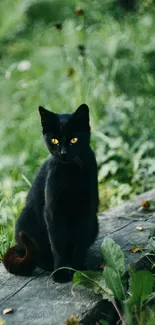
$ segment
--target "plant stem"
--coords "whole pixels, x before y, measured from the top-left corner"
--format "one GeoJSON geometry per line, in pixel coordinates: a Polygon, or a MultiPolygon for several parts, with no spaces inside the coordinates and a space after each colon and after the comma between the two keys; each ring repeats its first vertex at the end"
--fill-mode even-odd
{"type": "Polygon", "coordinates": [[[127,325],[124,320],[121,314],[120,313],[119,309],[118,308],[115,300],[113,298],[111,301],[116,311],[117,312],[122,323],[122,325],[127,325]]]}

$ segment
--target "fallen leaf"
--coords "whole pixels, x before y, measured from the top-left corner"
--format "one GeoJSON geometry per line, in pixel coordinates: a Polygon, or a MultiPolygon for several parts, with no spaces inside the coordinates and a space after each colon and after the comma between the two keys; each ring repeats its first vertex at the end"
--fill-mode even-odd
{"type": "Polygon", "coordinates": [[[80,325],[80,324],[76,316],[75,315],[71,315],[71,317],[66,321],[64,325],[80,325]]]}
{"type": "Polygon", "coordinates": [[[146,209],[148,209],[150,206],[150,202],[148,200],[144,200],[141,202],[141,206],[146,209]]]}
{"type": "Polygon", "coordinates": [[[145,248],[139,248],[141,247],[137,248],[139,247],[131,247],[130,250],[132,253],[138,253],[145,250],[143,249],[145,248]]]}
{"type": "Polygon", "coordinates": [[[136,229],[140,231],[144,230],[143,229],[143,227],[141,226],[137,226],[136,229]]]}
{"type": "Polygon", "coordinates": [[[13,312],[13,309],[11,308],[7,308],[3,310],[3,315],[5,315],[13,312]]]}
{"type": "Polygon", "coordinates": [[[5,323],[5,322],[1,317],[0,319],[0,325],[4,325],[5,323]]]}

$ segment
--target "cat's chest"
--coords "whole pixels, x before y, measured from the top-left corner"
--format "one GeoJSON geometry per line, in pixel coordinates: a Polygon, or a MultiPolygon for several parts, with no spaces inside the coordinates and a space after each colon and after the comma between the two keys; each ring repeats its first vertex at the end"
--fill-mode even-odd
{"type": "Polygon", "coordinates": [[[85,193],[86,194],[87,189],[89,186],[89,177],[88,170],[82,170],[73,166],[66,166],[63,168],[56,168],[52,170],[48,178],[46,189],[48,193],[48,197],[55,197],[60,199],[60,202],[64,198],[68,198],[77,199],[75,198],[81,196],[85,193]]]}

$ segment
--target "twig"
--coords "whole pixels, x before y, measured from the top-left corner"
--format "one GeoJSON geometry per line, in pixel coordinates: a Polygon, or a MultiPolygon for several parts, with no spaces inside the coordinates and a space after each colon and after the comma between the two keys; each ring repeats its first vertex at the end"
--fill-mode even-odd
{"type": "Polygon", "coordinates": [[[120,313],[119,309],[118,308],[115,300],[113,298],[111,301],[114,307],[117,312],[122,323],[122,325],[127,325],[124,320],[121,314],[120,313]]]}

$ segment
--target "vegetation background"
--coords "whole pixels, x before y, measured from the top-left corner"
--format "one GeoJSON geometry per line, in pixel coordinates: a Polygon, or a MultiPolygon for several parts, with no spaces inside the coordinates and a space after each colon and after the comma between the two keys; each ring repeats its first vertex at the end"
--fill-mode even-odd
{"type": "Polygon", "coordinates": [[[38,168],[47,157],[48,153],[42,137],[38,106],[41,105],[55,112],[72,112],[83,102],[87,103],[90,107],[92,134],[92,146],[95,150],[98,163],[101,210],[106,209],[120,203],[135,194],[140,193],[154,187],[155,181],[155,37],[154,29],[155,23],[155,4],[153,0],[87,0],[83,1],[69,0],[2,0],[0,6],[0,122],[0,256],[13,243],[14,237],[13,232],[15,221],[24,203],[27,192],[38,168]]]}

